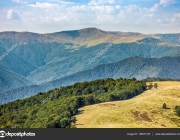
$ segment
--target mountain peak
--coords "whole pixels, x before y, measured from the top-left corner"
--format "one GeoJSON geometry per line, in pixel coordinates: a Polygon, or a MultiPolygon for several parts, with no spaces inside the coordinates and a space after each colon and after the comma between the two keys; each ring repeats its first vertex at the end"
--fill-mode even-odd
{"type": "Polygon", "coordinates": [[[94,33],[98,33],[103,31],[99,29],[94,27],[90,27],[88,28],[84,28],[79,30],[79,32],[83,32],[94,33]]]}
{"type": "Polygon", "coordinates": [[[78,29],[81,30],[101,30],[95,27],[85,27],[87,28],[78,29]]]}

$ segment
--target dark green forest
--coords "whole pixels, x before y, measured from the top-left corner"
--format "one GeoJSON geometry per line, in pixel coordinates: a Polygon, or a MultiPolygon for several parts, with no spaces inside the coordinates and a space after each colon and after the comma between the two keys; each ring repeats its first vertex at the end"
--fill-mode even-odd
{"type": "Polygon", "coordinates": [[[155,77],[149,77],[145,79],[143,79],[143,81],[148,82],[162,81],[180,81],[180,79],[167,78],[155,77]]]}
{"type": "Polygon", "coordinates": [[[41,92],[34,96],[21,100],[17,100],[0,106],[0,127],[3,128],[63,128],[71,128],[75,127],[76,118],[74,117],[78,112],[78,108],[88,105],[93,104],[110,101],[123,100],[129,99],[137,95],[142,93],[146,89],[146,85],[145,81],[139,81],[134,78],[129,79],[121,78],[115,80],[111,78],[108,78],[104,80],[96,80],[89,82],[85,82],[77,83],[73,85],[64,87],[60,87],[43,93],[41,92]]]}

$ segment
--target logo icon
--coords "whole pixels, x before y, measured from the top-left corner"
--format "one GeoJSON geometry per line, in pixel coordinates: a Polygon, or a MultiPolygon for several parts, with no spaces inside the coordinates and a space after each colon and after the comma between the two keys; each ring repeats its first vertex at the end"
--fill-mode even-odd
{"type": "Polygon", "coordinates": [[[4,131],[0,131],[0,138],[4,138],[6,134],[6,132],[4,131]]]}

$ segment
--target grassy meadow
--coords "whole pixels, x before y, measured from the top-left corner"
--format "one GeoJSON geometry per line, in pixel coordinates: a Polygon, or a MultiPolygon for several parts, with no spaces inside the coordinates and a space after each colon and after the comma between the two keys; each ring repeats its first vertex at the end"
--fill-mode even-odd
{"type": "Polygon", "coordinates": [[[148,90],[141,94],[131,99],[122,101],[109,102],[92,105],[86,106],[79,109],[79,114],[75,116],[77,117],[76,127],[79,128],[176,128],[180,127],[180,117],[177,116],[174,108],[176,105],[180,105],[180,82],[170,81],[165,81],[161,82],[152,82],[158,84],[158,88],[156,90],[155,88],[148,90]],[[167,109],[161,108],[165,102],[167,106],[167,109]]]}

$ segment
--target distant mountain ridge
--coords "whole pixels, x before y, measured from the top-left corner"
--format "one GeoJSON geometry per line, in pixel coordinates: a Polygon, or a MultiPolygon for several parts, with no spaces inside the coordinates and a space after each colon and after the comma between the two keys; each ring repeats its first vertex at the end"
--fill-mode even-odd
{"type": "MultiPolygon", "coordinates": [[[[172,72],[176,72],[175,67],[165,74],[165,72],[161,72],[160,68],[166,71],[169,69],[161,68],[163,61],[158,60],[164,57],[169,57],[174,59],[174,56],[180,55],[180,34],[145,34],[129,32],[124,32],[116,31],[118,32],[105,31],[95,28],[85,28],[83,29],[42,34],[27,32],[0,32],[0,56],[6,53],[6,56],[0,60],[1,72],[1,79],[2,83],[0,87],[0,92],[6,96],[5,94],[13,94],[14,90],[17,98],[12,97],[12,100],[33,95],[40,91],[46,91],[59,85],[59,82],[54,82],[60,80],[62,85],[66,85],[81,81],[77,76],[73,81],[65,82],[64,80],[73,78],[73,74],[80,72],[84,72],[88,71],[87,75],[82,78],[83,74],[80,77],[85,80],[89,80],[97,78],[116,77],[115,75],[111,75],[117,70],[125,73],[117,76],[128,77],[134,76],[139,79],[146,78],[149,76],[145,71],[151,71],[151,76],[169,76],[172,78],[177,78],[172,72]],[[128,62],[130,66],[134,65],[130,62],[145,64],[146,68],[139,65],[143,69],[139,69],[138,64],[133,66],[137,69],[128,69],[128,64],[122,62],[128,62]],[[110,64],[115,64],[119,67],[114,67],[114,71],[108,67],[105,69],[98,68],[103,65],[110,64]],[[95,69],[95,73],[91,70],[97,67],[98,70],[102,72],[105,71],[104,76],[99,73],[95,69]],[[25,88],[30,87],[28,91],[25,90],[21,91],[23,85],[25,88]],[[148,59],[152,60],[155,65],[151,65],[148,59]],[[123,67],[118,66],[119,62],[123,63],[123,67]],[[136,56],[144,57],[144,59],[136,58],[136,56]],[[11,47],[17,44],[13,49],[11,47]],[[94,74],[90,76],[89,72],[94,74]],[[155,63],[157,59],[159,63],[155,63]],[[132,71],[138,71],[135,73],[132,71]],[[17,93],[21,94],[23,95],[18,95],[17,93]]],[[[178,68],[178,64],[175,60],[170,63],[175,63],[178,68]]],[[[8,102],[10,99],[6,98],[8,102]]]]}
{"type": "Polygon", "coordinates": [[[29,81],[24,77],[16,74],[14,73],[1,68],[0,66],[0,69],[0,92],[1,92],[15,88],[26,86],[34,84],[33,83],[29,81]]]}
{"type": "MultiPolygon", "coordinates": [[[[52,33],[42,34],[27,32],[14,32],[16,31],[10,32],[11,31],[5,32],[0,32],[0,38],[5,38],[12,39],[12,41],[20,43],[20,42],[24,42],[24,43],[36,41],[43,42],[52,42],[54,41],[60,43],[73,43],[77,45],[88,45],[92,44],[94,45],[98,44],[102,42],[115,42],[119,43],[123,41],[123,39],[119,36],[115,34],[113,34],[109,32],[103,31],[99,29],[95,28],[84,28],[84,29],[68,31],[64,31],[52,33]]],[[[128,40],[127,36],[123,36],[127,39],[128,42],[128,40]]],[[[141,39],[141,37],[137,38],[137,39],[141,39]]]]}
{"type": "MultiPolygon", "coordinates": [[[[123,59],[134,56],[142,56],[148,58],[153,58],[153,57],[157,58],[165,56],[175,56],[180,54],[180,45],[176,44],[169,44],[158,39],[150,38],[145,38],[136,42],[129,43],[111,44],[110,48],[106,49],[109,43],[103,43],[93,46],[87,48],[85,47],[81,47],[76,50],[73,49],[72,44],[68,43],[64,44],[55,42],[49,43],[51,42],[32,42],[20,44],[5,57],[0,63],[3,67],[9,71],[13,71],[13,72],[21,75],[27,78],[28,80],[38,84],[45,82],[51,81],[63,77],[70,75],[77,72],[87,70],[93,67],[101,64],[112,63],[123,60],[123,59]],[[92,63],[88,63],[94,59],[96,59],[92,63]],[[66,46],[69,45],[69,48],[66,46]],[[102,52],[102,54],[99,53],[102,52]]],[[[9,39],[0,39],[0,48],[1,52],[5,52],[13,45],[13,41],[9,39]]]]}
{"type": "Polygon", "coordinates": [[[10,101],[14,101],[14,100],[32,96],[38,93],[39,92],[44,92],[54,88],[57,88],[61,86],[65,86],[73,84],[77,82],[89,81],[99,79],[113,78],[116,79],[121,77],[124,78],[131,78],[135,77],[139,80],[144,79],[148,77],[158,77],[167,78],[180,79],[180,56],[173,57],[151,58],[146,58],[135,56],[137,57],[133,57],[127,58],[121,61],[114,63],[99,65],[91,69],[73,74],[66,77],[62,78],[49,82],[44,83],[39,85],[28,86],[8,91],[1,93],[0,94],[1,103],[5,103],[10,101]],[[11,100],[10,98],[9,96],[11,96],[11,100]]]}
{"type": "Polygon", "coordinates": [[[24,42],[25,43],[37,41],[42,42],[52,42],[54,41],[60,43],[73,43],[75,47],[79,47],[77,46],[82,45],[89,46],[96,45],[103,42],[115,43],[130,42],[134,42],[143,38],[149,37],[154,38],[161,39],[162,41],[166,41],[173,42],[178,44],[180,43],[180,39],[179,38],[180,34],[144,34],[132,32],[109,31],[104,31],[97,28],[91,27],[92,28],[87,28],[76,30],[63,31],[59,32],[49,33],[43,34],[28,32],[16,32],[14,31],[0,32],[0,38],[12,39],[12,41],[20,43],[24,42]]]}

